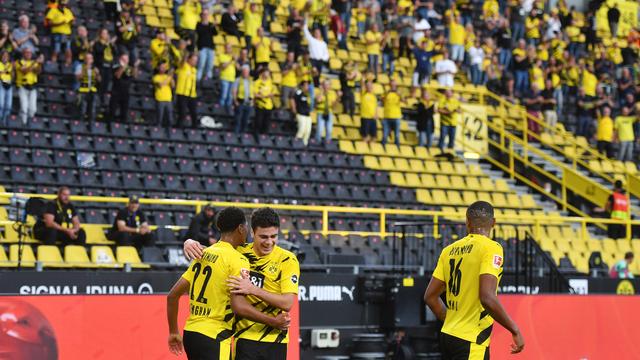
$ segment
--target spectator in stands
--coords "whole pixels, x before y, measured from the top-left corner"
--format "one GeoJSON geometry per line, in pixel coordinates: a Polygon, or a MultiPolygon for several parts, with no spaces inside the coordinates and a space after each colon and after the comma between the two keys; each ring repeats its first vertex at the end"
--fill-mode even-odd
{"type": "Polygon", "coordinates": [[[116,121],[116,115],[119,111],[117,121],[124,123],[128,122],[130,94],[131,82],[138,76],[140,60],[138,58],[132,67],[130,63],[130,58],[127,53],[123,53],[119,57],[118,63],[114,64],[112,72],[113,86],[112,92],[109,105],[109,109],[107,118],[111,121],[116,121]]]}
{"type": "Polygon", "coordinates": [[[196,79],[197,71],[196,67],[198,60],[198,56],[196,53],[192,53],[186,58],[176,72],[177,76],[176,87],[176,92],[178,112],[177,127],[183,127],[187,122],[187,112],[191,118],[191,126],[196,128],[198,119],[197,116],[197,83],[196,79]]]}
{"type": "Polygon", "coordinates": [[[445,49],[442,54],[442,58],[436,62],[435,67],[435,73],[436,73],[439,85],[443,87],[454,87],[454,76],[457,72],[458,68],[454,62],[448,58],[448,53],[445,49]]]}
{"type": "Polygon", "coordinates": [[[366,51],[368,58],[368,70],[372,72],[377,76],[379,64],[379,58],[381,54],[381,46],[383,41],[383,37],[378,28],[378,24],[376,22],[372,22],[368,31],[364,35],[363,41],[366,47],[366,51]]]}
{"type": "Polygon", "coordinates": [[[339,76],[342,90],[342,97],[343,111],[353,117],[355,112],[355,90],[356,84],[360,81],[361,75],[359,71],[352,60],[348,60],[343,67],[339,76]]]}
{"type": "Polygon", "coordinates": [[[155,38],[150,41],[149,49],[151,54],[151,63],[152,69],[156,69],[160,63],[167,62],[171,62],[171,47],[173,46],[167,36],[166,32],[162,28],[157,30],[155,38]]]}
{"type": "Polygon", "coordinates": [[[578,122],[576,131],[576,135],[585,137],[590,140],[592,132],[591,128],[593,123],[594,116],[595,106],[594,100],[590,97],[586,95],[583,88],[579,88],[578,93],[576,110],[576,114],[578,122]]]}
{"type": "Polygon", "coordinates": [[[484,84],[484,73],[483,69],[485,58],[485,53],[480,43],[480,39],[476,38],[474,44],[469,48],[468,53],[468,57],[470,60],[470,75],[471,83],[475,85],[479,85],[484,84]]]}
{"type": "MultiPolygon", "coordinates": [[[[84,63],[86,54],[91,51],[91,45],[86,27],[81,25],[77,29],[77,34],[71,42],[71,51],[73,63],[73,68],[74,74],[78,72],[83,64],[84,63]]],[[[76,91],[80,85],[78,80],[74,79],[75,81],[73,86],[73,90],[76,91]]]]}
{"type": "Polygon", "coordinates": [[[544,101],[541,90],[538,87],[538,83],[532,83],[530,90],[525,96],[523,102],[526,108],[528,115],[527,119],[528,125],[528,129],[530,133],[528,137],[528,141],[538,141],[539,139],[531,134],[531,133],[540,135],[540,124],[536,120],[541,118],[541,112],[544,101]]]}
{"type": "Polygon", "coordinates": [[[295,54],[295,58],[298,58],[302,52],[302,48],[301,44],[302,40],[302,28],[304,25],[304,20],[297,9],[292,8],[289,18],[287,20],[287,48],[289,52],[293,52],[295,54]]]}
{"type": "Polygon", "coordinates": [[[249,56],[249,51],[245,48],[244,48],[240,50],[240,54],[235,62],[236,70],[240,72],[243,67],[248,67],[251,71],[252,67],[252,63],[251,60],[249,56]]]}
{"type": "Polygon", "coordinates": [[[210,246],[217,242],[220,234],[215,224],[215,211],[213,205],[207,204],[200,213],[194,216],[191,221],[186,235],[184,240],[194,240],[205,246],[210,246]]]}
{"type": "Polygon", "coordinates": [[[281,69],[282,79],[280,85],[281,99],[281,103],[284,109],[288,109],[291,96],[295,91],[298,84],[297,72],[299,66],[296,60],[295,54],[293,51],[289,51],[286,58],[284,63],[282,63],[280,67],[281,69]]]}
{"type": "Polygon", "coordinates": [[[520,96],[524,95],[529,87],[529,69],[531,66],[527,55],[526,48],[526,43],[522,38],[518,42],[518,47],[512,51],[512,66],[514,70],[515,80],[515,89],[516,93],[520,96]]]}
{"type": "Polygon", "coordinates": [[[304,80],[300,84],[290,100],[290,109],[297,123],[297,132],[295,137],[302,140],[305,146],[308,145],[308,142],[311,135],[312,121],[310,116],[311,108],[310,110],[309,88],[308,81],[304,80]]]}
{"type": "Polygon", "coordinates": [[[274,50],[274,46],[272,41],[269,37],[264,34],[264,30],[262,27],[258,27],[256,35],[252,38],[253,43],[252,44],[255,54],[255,69],[259,72],[261,68],[268,68],[271,57],[271,55],[274,50]]]}
{"type": "Polygon", "coordinates": [[[53,45],[53,51],[51,61],[56,63],[59,53],[64,45],[65,61],[67,65],[71,65],[71,43],[70,38],[71,32],[71,28],[75,18],[73,13],[67,6],[68,0],[59,0],[58,5],[59,6],[49,9],[46,15],[45,20],[46,25],[49,27],[51,35],[51,42],[53,45]]]}
{"type": "Polygon", "coordinates": [[[440,115],[440,134],[438,146],[443,154],[444,153],[445,141],[446,136],[448,139],[448,148],[453,150],[455,143],[456,131],[457,121],[458,123],[457,115],[460,110],[460,102],[454,95],[452,89],[446,89],[437,106],[437,110],[440,115]]]}
{"type": "Polygon", "coordinates": [[[10,31],[9,24],[6,20],[0,21],[0,51],[5,51],[12,55],[14,50],[18,48],[18,47],[10,31]]]}
{"type": "Polygon", "coordinates": [[[250,114],[253,108],[254,90],[253,80],[250,75],[250,69],[248,66],[244,66],[241,70],[241,76],[236,79],[233,88],[233,97],[236,108],[235,119],[235,125],[234,130],[236,134],[242,133],[246,132],[250,114]]]}
{"type": "Polygon", "coordinates": [[[385,145],[390,134],[393,130],[395,145],[400,146],[400,125],[402,117],[402,100],[397,88],[397,83],[395,79],[391,79],[388,91],[384,93],[383,102],[383,110],[384,114],[383,127],[383,133],[382,144],[385,145]]]}
{"type": "Polygon", "coordinates": [[[253,130],[254,135],[257,141],[260,134],[265,134],[269,131],[274,104],[273,99],[275,95],[275,89],[271,77],[270,72],[267,68],[263,68],[260,72],[259,78],[255,81],[254,88],[254,94],[256,107],[253,130]]]}
{"type": "Polygon", "coordinates": [[[179,16],[179,26],[178,33],[182,39],[187,40],[190,46],[195,45],[196,39],[196,28],[199,21],[202,10],[201,4],[199,0],[184,0],[183,4],[179,6],[178,10],[179,16]]]}
{"type": "Polygon", "coordinates": [[[309,10],[313,18],[312,27],[320,30],[322,38],[324,42],[328,43],[328,29],[330,10],[331,0],[317,0],[311,2],[311,6],[309,10]]]}
{"type": "Polygon", "coordinates": [[[228,42],[224,45],[224,52],[221,52],[218,56],[218,60],[220,72],[219,76],[221,88],[219,105],[225,109],[230,115],[232,111],[233,97],[232,91],[233,85],[236,79],[236,64],[235,57],[233,53],[232,45],[228,42]]]}
{"type": "Polygon", "coordinates": [[[222,15],[221,22],[221,27],[224,32],[229,35],[236,36],[240,41],[242,34],[239,28],[240,19],[237,15],[235,6],[232,4],[230,4],[227,9],[227,11],[222,15]]]}
{"type": "Polygon", "coordinates": [[[123,10],[120,15],[120,17],[116,23],[117,37],[116,43],[119,54],[127,53],[131,62],[136,63],[138,59],[138,53],[137,42],[138,36],[141,31],[141,26],[140,19],[132,16],[130,12],[123,10]]]}
{"type": "Polygon", "coordinates": [[[13,81],[14,67],[11,61],[9,52],[3,50],[0,54],[0,125],[4,126],[8,126],[8,120],[12,109],[13,99],[13,81]]]}
{"type": "Polygon", "coordinates": [[[311,107],[314,108],[315,106],[315,80],[319,78],[319,73],[317,68],[316,68],[311,60],[309,52],[305,50],[303,50],[302,58],[299,64],[297,77],[299,82],[307,80],[309,84],[309,90],[311,101],[311,107]]]}
{"type": "Polygon", "coordinates": [[[624,66],[621,71],[621,75],[617,82],[618,92],[618,98],[621,99],[625,98],[628,94],[635,95],[635,88],[634,81],[629,68],[624,66]]]}
{"type": "Polygon", "coordinates": [[[364,141],[367,142],[377,139],[378,104],[378,100],[373,88],[373,81],[363,78],[361,88],[362,89],[360,105],[361,127],[360,131],[364,141]]]}
{"type": "Polygon", "coordinates": [[[254,2],[250,2],[248,6],[246,4],[243,12],[244,32],[245,40],[247,49],[250,49],[253,43],[253,38],[255,38],[257,34],[259,28],[261,24],[261,16],[258,10],[258,5],[254,2]]]}
{"type": "Polygon", "coordinates": [[[602,115],[598,118],[597,125],[596,137],[597,143],[597,148],[599,152],[608,157],[613,157],[612,141],[613,143],[614,124],[611,115],[611,109],[607,106],[605,106],[602,111],[602,115]]]}
{"type": "Polygon", "coordinates": [[[101,106],[106,106],[107,102],[106,98],[106,94],[110,91],[110,87],[112,82],[112,71],[115,52],[114,46],[115,40],[111,38],[109,32],[106,28],[102,28],[97,39],[93,41],[92,45],[94,60],[95,63],[100,72],[101,81],[98,90],[101,106]]]}
{"type": "Polygon", "coordinates": [[[110,240],[115,241],[118,246],[134,246],[139,250],[144,246],[153,246],[155,242],[154,236],[149,227],[145,214],[141,211],[138,196],[133,195],[129,197],[129,201],[126,207],[119,210],[107,237],[110,240]]]}
{"type": "Polygon", "coordinates": [[[26,124],[33,119],[37,110],[37,91],[36,86],[38,82],[38,76],[42,70],[42,65],[45,59],[41,54],[35,61],[33,58],[33,53],[29,47],[25,47],[22,53],[22,59],[16,61],[15,65],[16,77],[16,84],[18,91],[20,102],[20,118],[23,124],[26,124]]]}
{"type": "Polygon", "coordinates": [[[213,37],[218,34],[216,27],[210,21],[210,11],[203,8],[200,21],[196,27],[196,46],[198,50],[199,59],[197,69],[197,79],[198,81],[202,80],[203,76],[207,79],[212,79],[214,62],[215,57],[213,37]]]}
{"type": "Polygon", "coordinates": [[[395,69],[395,56],[394,54],[395,40],[392,38],[390,30],[384,30],[382,38],[382,71],[390,76],[394,75],[395,69]]]}
{"type": "Polygon", "coordinates": [[[622,107],[622,113],[616,117],[614,124],[614,141],[619,142],[620,146],[618,156],[618,160],[623,161],[633,161],[634,144],[635,140],[634,127],[637,117],[631,115],[630,107],[622,107]]]}
{"type": "Polygon", "coordinates": [[[545,87],[541,94],[542,98],[543,98],[541,107],[543,112],[544,120],[551,130],[555,129],[558,120],[557,111],[557,102],[554,93],[555,91],[553,87],[552,80],[548,77],[545,82],[545,87]]]}
{"type": "MultiPolygon", "coordinates": [[[[615,180],[613,192],[609,197],[605,206],[605,211],[609,213],[611,219],[625,221],[629,219],[629,198],[626,194],[621,180],[615,180]]],[[[613,239],[626,238],[626,224],[608,224],[608,237],[613,239]]]]}
{"type": "Polygon", "coordinates": [[[449,28],[449,41],[451,56],[451,58],[459,67],[464,59],[465,53],[465,39],[467,35],[464,27],[462,23],[462,19],[460,17],[456,18],[452,16],[449,21],[450,21],[449,28]]]}
{"type": "Polygon", "coordinates": [[[100,81],[100,73],[98,69],[95,65],[93,55],[90,53],[86,53],[84,62],[75,73],[76,78],[79,82],[78,97],[78,101],[80,113],[80,117],[83,118],[91,123],[95,122],[97,101],[97,94],[100,81]]]}
{"type": "Polygon", "coordinates": [[[626,252],[623,260],[620,260],[613,265],[610,270],[610,277],[614,279],[633,279],[634,277],[633,272],[629,268],[634,259],[634,255],[633,252],[626,252]]]}
{"type": "Polygon", "coordinates": [[[407,7],[404,12],[399,18],[396,26],[399,36],[398,57],[409,57],[410,53],[410,46],[412,45],[411,38],[412,37],[415,19],[412,15],[410,7],[407,7]]]}
{"type": "Polygon", "coordinates": [[[175,85],[173,70],[169,68],[168,62],[162,62],[157,69],[157,73],[153,76],[152,81],[154,88],[154,96],[156,103],[156,119],[155,124],[159,126],[171,127],[174,123],[173,108],[173,89],[175,85]]]}
{"type": "Polygon", "coordinates": [[[117,19],[119,15],[118,8],[118,0],[103,0],[104,5],[105,17],[107,21],[111,22],[115,22],[117,19]]]}
{"type": "MultiPolygon", "coordinates": [[[[327,42],[323,40],[320,30],[316,28],[313,35],[310,32],[308,28],[308,22],[305,18],[304,28],[303,29],[306,39],[308,43],[308,52],[313,68],[315,68],[318,75],[322,72],[324,68],[328,66],[329,58],[329,53],[328,49],[327,42]]],[[[313,93],[311,96],[313,100],[313,93]]]]}
{"type": "Polygon", "coordinates": [[[344,50],[348,50],[347,39],[348,39],[348,35],[345,24],[342,22],[342,18],[333,10],[331,10],[330,23],[330,28],[334,33],[338,44],[338,48],[344,50]]]}
{"type": "Polygon", "coordinates": [[[86,241],[86,235],[84,230],[80,228],[80,221],[76,210],[74,206],[70,201],[70,189],[67,187],[61,187],[58,191],[56,199],[47,203],[42,213],[42,217],[38,219],[34,227],[34,232],[35,238],[47,245],[53,245],[57,242],[61,242],[63,245],[72,244],[78,244],[83,245],[86,241]]]}
{"type": "Polygon", "coordinates": [[[324,144],[331,144],[333,125],[334,115],[333,110],[338,100],[338,97],[341,96],[341,92],[335,93],[331,91],[331,84],[328,79],[324,79],[321,83],[320,91],[318,92],[316,102],[317,125],[316,132],[316,142],[321,145],[324,132],[324,144]]]}
{"type": "Polygon", "coordinates": [[[420,46],[414,46],[410,41],[408,46],[411,50],[416,60],[416,64],[413,75],[412,82],[413,87],[417,88],[429,82],[431,75],[431,61],[433,53],[433,41],[426,39],[420,42],[420,46]],[[431,45],[431,49],[427,48],[431,45]]]}
{"type": "Polygon", "coordinates": [[[32,54],[34,54],[38,51],[37,47],[39,44],[39,40],[37,36],[37,29],[35,25],[30,26],[30,21],[28,16],[23,14],[19,18],[19,26],[13,30],[12,37],[17,45],[16,49],[21,55],[26,47],[31,50],[32,54]]]}
{"type": "Polygon", "coordinates": [[[435,104],[431,99],[428,91],[424,90],[423,89],[421,99],[417,104],[416,121],[416,127],[418,134],[419,146],[424,146],[428,148],[432,147],[432,141],[434,130],[434,110],[435,104]]]}

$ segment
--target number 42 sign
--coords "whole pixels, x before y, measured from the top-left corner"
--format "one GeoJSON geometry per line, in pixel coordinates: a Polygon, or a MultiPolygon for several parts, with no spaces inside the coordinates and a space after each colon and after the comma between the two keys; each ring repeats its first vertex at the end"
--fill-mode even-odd
{"type": "Polygon", "coordinates": [[[487,113],[484,106],[478,105],[462,104],[460,113],[461,119],[458,123],[457,133],[463,136],[458,136],[457,143],[458,149],[463,151],[466,157],[477,157],[488,153],[488,131],[486,123],[487,117],[487,113]]]}

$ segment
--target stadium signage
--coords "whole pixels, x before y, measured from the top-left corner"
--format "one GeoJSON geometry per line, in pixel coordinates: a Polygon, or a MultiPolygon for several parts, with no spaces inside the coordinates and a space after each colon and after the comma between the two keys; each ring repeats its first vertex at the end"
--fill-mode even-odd
{"type": "Polygon", "coordinates": [[[153,294],[153,287],[147,283],[143,283],[138,286],[132,285],[88,285],[84,287],[80,286],[56,285],[26,285],[20,286],[18,294],[22,295],[73,295],[77,294],[98,295],[127,294],[153,294]]]}
{"type": "Polygon", "coordinates": [[[298,296],[300,301],[336,302],[347,301],[354,302],[354,296],[355,286],[325,285],[312,285],[310,286],[300,286],[298,296]]]}

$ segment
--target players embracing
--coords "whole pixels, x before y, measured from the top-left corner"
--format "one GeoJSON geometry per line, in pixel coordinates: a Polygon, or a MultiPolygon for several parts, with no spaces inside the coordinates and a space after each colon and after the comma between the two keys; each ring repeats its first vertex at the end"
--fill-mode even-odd
{"type": "MultiPolygon", "coordinates": [[[[226,253],[229,258],[235,258],[248,271],[232,271],[224,273],[226,277],[224,282],[219,276],[215,278],[217,284],[210,283],[208,287],[217,288],[220,292],[223,284],[225,293],[218,293],[217,301],[224,304],[227,299],[231,299],[222,320],[229,320],[229,329],[235,340],[235,360],[285,360],[287,355],[289,312],[297,297],[300,272],[298,260],[294,254],[277,246],[280,220],[278,215],[273,209],[266,207],[254,211],[250,219],[253,242],[248,244],[239,240],[234,242],[235,246],[234,254],[226,253]],[[236,303],[250,304],[251,310],[244,308],[234,309],[234,298],[236,303]]],[[[176,285],[182,281],[190,281],[187,274],[201,263],[206,262],[218,243],[224,242],[227,237],[221,227],[220,221],[226,208],[218,214],[217,224],[222,234],[220,242],[207,248],[192,240],[185,241],[184,250],[187,257],[194,260],[189,269],[176,285]]],[[[187,288],[191,295],[191,312],[185,328],[184,347],[189,359],[229,359],[234,357],[224,352],[219,352],[219,357],[212,357],[212,352],[199,348],[193,348],[187,341],[187,336],[191,336],[189,324],[192,318],[200,316],[198,310],[194,313],[194,287],[187,288]]],[[[172,307],[168,305],[170,329],[170,349],[177,354],[183,345],[178,341],[179,335],[176,324],[172,329],[172,318],[177,318],[177,304],[174,315],[170,312],[172,307]]],[[[201,329],[212,327],[217,320],[210,315],[203,323],[201,329]]],[[[209,332],[202,334],[214,339],[220,336],[209,332]]],[[[248,234],[238,230],[236,236],[240,238],[248,234]]],[[[184,284],[176,293],[185,293],[184,284]]],[[[220,345],[230,349],[230,341],[220,345]]],[[[168,302],[176,296],[172,290],[168,302]]],[[[199,281],[193,281],[197,288],[199,281]]],[[[246,227],[246,224],[237,228],[246,227]]]]}

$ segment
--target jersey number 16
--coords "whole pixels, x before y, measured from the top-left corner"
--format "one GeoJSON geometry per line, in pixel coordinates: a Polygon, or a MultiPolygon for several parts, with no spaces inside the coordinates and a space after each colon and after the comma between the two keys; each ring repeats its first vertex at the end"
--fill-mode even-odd
{"type": "Polygon", "coordinates": [[[458,296],[460,292],[460,287],[462,274],[460,269],[462,258],[456,263],[455,259],[450,259],[450,278],[448,284],[449,292],[455,296],[458,296]]]}

